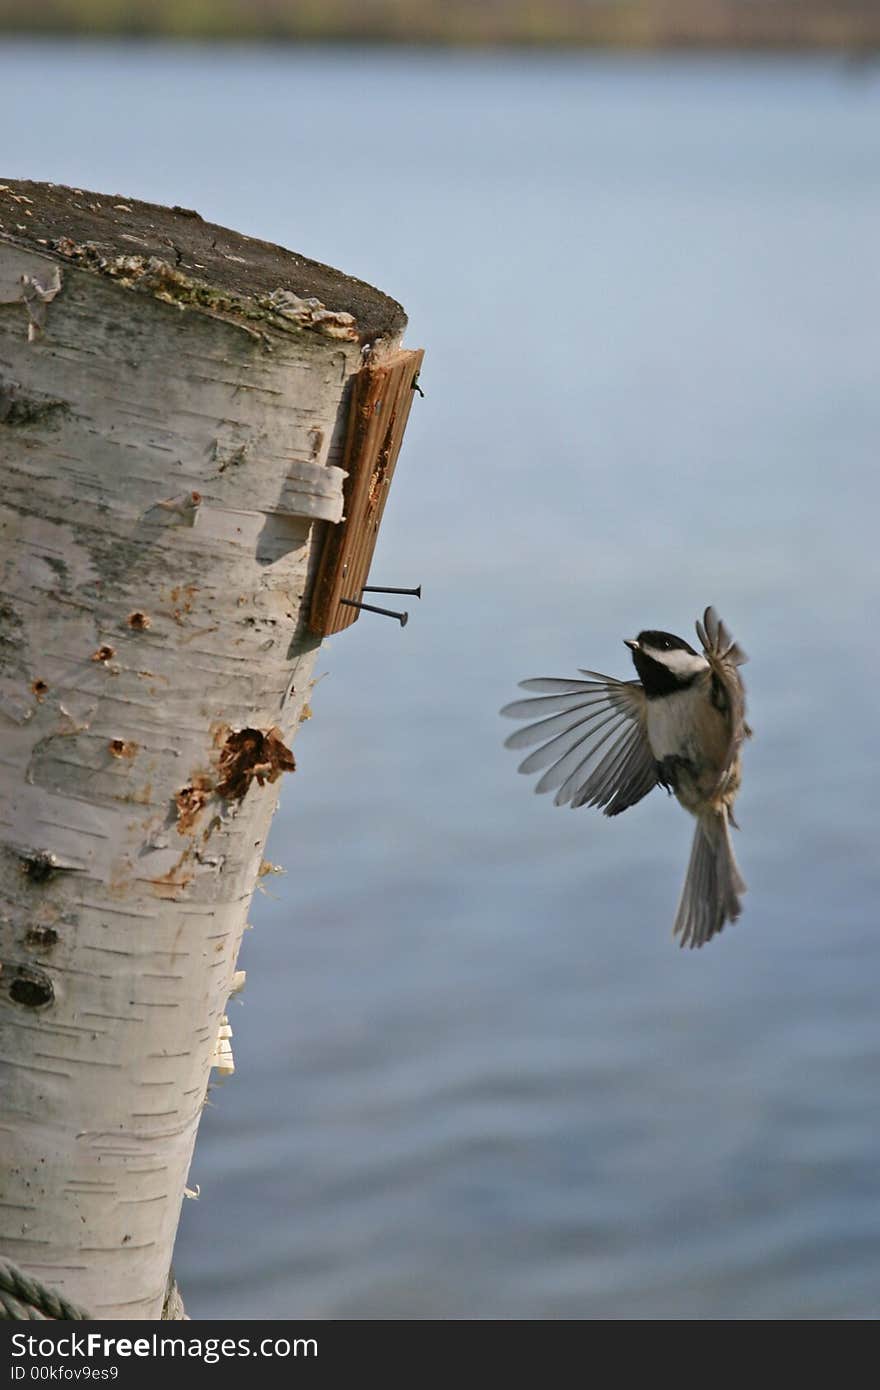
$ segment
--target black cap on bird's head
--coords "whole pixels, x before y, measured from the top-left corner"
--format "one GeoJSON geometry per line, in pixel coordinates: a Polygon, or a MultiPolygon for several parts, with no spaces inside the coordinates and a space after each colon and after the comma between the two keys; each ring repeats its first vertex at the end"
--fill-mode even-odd
{"type": "Polygon", "coordinates": [[[624,639],[625,644],[633,650],[646,649],[659,653],[680,650],[694,655],[698,655],[690,644],[682,638],[661,630],[642,630],[636,639],[624,639]]]}

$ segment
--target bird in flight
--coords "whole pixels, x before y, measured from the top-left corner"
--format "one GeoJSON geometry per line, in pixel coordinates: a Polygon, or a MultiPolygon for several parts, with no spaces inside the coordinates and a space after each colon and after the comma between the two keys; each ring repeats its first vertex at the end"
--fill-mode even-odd
{"type": "Polygon", "coordinates": [[[747,890],[733,851],[729,826],[737,826],[732,809],[741,781],[741,746],[752,733],[745,719],[745,692],[739,669],[748,659],[710,606],[695,628],[701,651],[669,632],[649,629],[626,641],[639,679],[626,681],[583,670],[584,679],[539,678],[522,681],[520,687],[535,694],[503,707],[503,716],[531,721],[505,741],[511,749],[534,748],[519,766],[520,773],[543,773],[534,789],[540,793],[555,791],[555,805],[598,806],[613,817],[644,798],[657,784],[666,788],[697,819],[690,859],[673,929],[682,946],[700,947],[741,915],[740,895],[747,890]]]}

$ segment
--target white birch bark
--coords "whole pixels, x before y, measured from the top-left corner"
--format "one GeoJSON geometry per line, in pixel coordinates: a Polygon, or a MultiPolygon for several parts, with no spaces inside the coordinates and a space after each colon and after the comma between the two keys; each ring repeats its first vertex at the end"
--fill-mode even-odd
{"type": "Polygon", "coordinates": [[[308,695],[317,641],[302,621],[315,552],[312,516],[339,518],[345,387],[361,363],[361,346],[337,322],[283,295],[259,322],[186,300],[182,284],[140,265],[113,278],[0,239],[0,1073],[1,1253],[102,1318],[160,1318],[185,1182],[285,756],[308,695]],[[233,736],[244,729],[279,732],[262,741],[233,736]]]}

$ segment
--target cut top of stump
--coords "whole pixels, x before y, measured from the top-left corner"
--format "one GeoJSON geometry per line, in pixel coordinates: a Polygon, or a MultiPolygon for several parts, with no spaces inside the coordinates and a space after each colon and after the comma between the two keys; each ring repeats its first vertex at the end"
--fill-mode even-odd
{"type": "Polygon", "coordinates": [[[165,263],[174,275],[234,300],[268,303],[307,326],[317,326],[317,316],[326,314],[324,324],[349,314],[353,321],[348,332],[337,334],[367,344],[400,336],[407,322],[402,306],[375,288],[340,271],[263,240],[252,238],[203,220],[197,212],[177,206],[169,208],[119,195],[106,195],[55,184],[0,178],[0,238],[57,259],[60,264],[75,264],[120,276],[127,268],[119,266],[124,258],[165,263]],[[299,309],[296,301],[318,301],[317,309],[299,309]]]}

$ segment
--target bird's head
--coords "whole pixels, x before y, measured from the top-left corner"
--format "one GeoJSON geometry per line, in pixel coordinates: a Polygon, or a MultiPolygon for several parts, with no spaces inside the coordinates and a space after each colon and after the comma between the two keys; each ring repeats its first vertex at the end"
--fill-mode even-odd
{"type": "Polygon", "coordinates": [[[635,667],[649,697],[669,693],[689,685],[699,674],[707,669],[709,664],[704,656],[698,652],[684,639],[660,630],[642,630],[635,639],[624,639],[625,643],[631,650],[635,667]]]}

